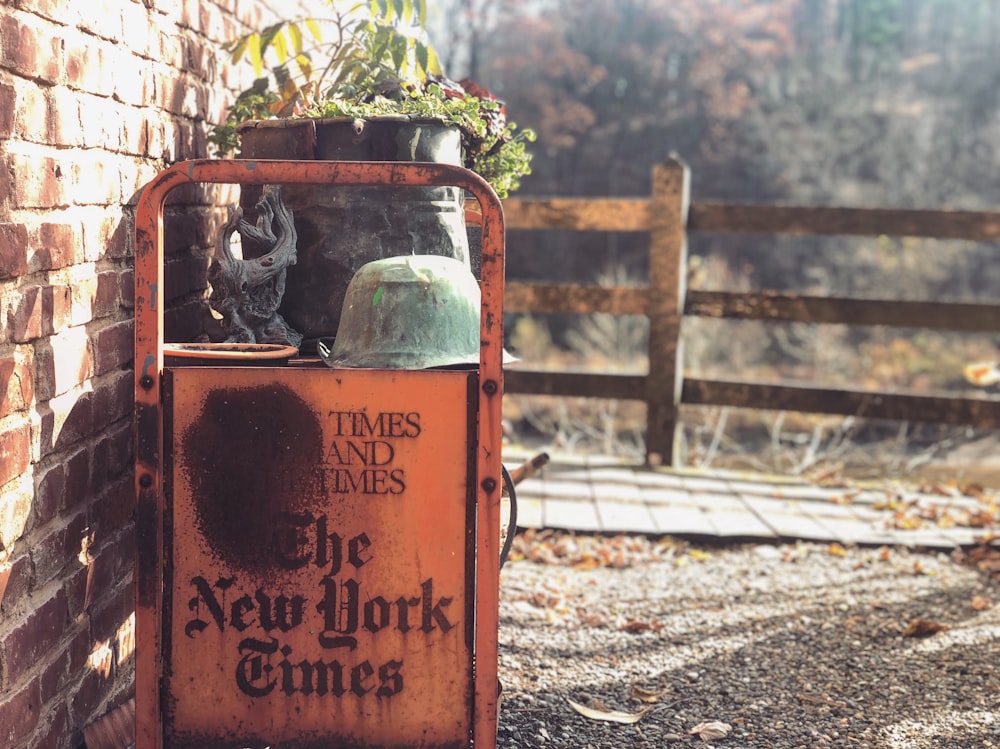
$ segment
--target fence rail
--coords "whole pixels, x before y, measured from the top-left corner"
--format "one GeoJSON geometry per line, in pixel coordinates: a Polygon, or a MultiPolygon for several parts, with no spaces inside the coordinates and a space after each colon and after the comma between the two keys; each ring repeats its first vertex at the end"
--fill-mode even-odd
{"type": "Polygon", "coordinates": [[[649,283],[644,287],[611,287],[565,284],[507,283],[504,304],[508,312],[643,315],[649,319],[649,374],[639,375],[545,371],[516,367],[505,372],[505,390],[514,393],[643,400],[647,405],[646,460],[653,464],[671,464],[677,461],[680,405],[709,405],[861,416],[878,419],[935,422],[991,428],[1000,426],[1000,399],[956,397],[813,387],[803,385],[693,379],[684,377],[680,343],[681,321],[684,316],[773,321],[871,325],[971,332],[1000,331],[1000,304],[881,300],[796,295],[791,293],[686,290],[686,239],[688,232],[753,233],[807,235],[887,236],[1000,241],[1000,212],[842,208],[689,202],[689,170],[673,158],[653,168],[650,198],[520,198],[503,202],[507,229],[564,229],[586,231],[642,232],[650,234],[649,283]]]}

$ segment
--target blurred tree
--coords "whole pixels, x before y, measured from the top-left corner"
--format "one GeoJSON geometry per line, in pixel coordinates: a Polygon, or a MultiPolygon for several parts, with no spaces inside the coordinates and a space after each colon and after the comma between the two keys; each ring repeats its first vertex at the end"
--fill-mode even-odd
{"type": "MultiPolygon", "coordinates": [[[[524,182],[521,194],[648,195],[650,166],[674,151],[690,165],[695,200],[785,201],[829,205],[980,208],[1000,205],[1000,151],[1000,3],[995,0],[615,0],[542,0],[492,4],[479,0],[447,0],[441,23],[452,30],[454,60],[474,66],[477,78],[506,101],[510,118],[538,132],[532,174],[524,182]]],[[[900,289],[882,247],[858,241],[695,236],[691,237],[693,253],[722,256],[735,272],[753,274],[752,287],[906,296],[918,289],[900,289]]],[[[507,245],[511,277],[593,281],[597,268],[621,262],[632,272],[644,273],[645,239],[639,235],[514,234],[507,245]]],[[[920,292],[967,298],[1000,287],[1000,270],[987,254],[954,249],[920,257],[930,270],[920,292]]]]}

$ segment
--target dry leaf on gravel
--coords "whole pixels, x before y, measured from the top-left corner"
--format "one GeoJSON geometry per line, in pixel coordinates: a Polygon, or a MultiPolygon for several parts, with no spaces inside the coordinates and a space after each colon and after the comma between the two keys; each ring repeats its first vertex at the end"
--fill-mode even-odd
{"type": "Polygon", "coordinates": [[[632,685],[630,692],[630,697],[644,703],[655,703],[666,693],[661,690],[652,690],[636,685],[632,685]]]}
{"type": "Polygon", "coordinates": [[[708,741],[723,738],[732,730],[732,726],[719,720],[700,723],[688,731],[688,735],[697,735],[704,741],[708,741]]]}
{"type": "Polygon", "coordinates": [[[970,607],[977,611],[983,611],[992,607],[992,603],[990,599],[986,597],[977,595],[972,598],[970,602],[970,607]]]}
{"type": "Polygon", "coordinates": [[[639,634],[648,632],[661,630],[663,626],[660,622],[654,620],[650,621],[630,619],[621,625],[620,629],[633,634],[639,634]]]}
{"type": "Polygon", "coordinates": [[[943,624],[935,621],[921,618],[917,618],[912,620],[903,632],[903,637],[914,638],[920,638],[929,637],[941,632],[949,629],[948,625],[943,624]]]}
{"type": "Polygon", "coordinates": [[[654,708],[646,707],[635,713],[628,713],[603,709],[596,709],[577,703],[572,700],[567,700],[572,708],[585,717],[595,720],[625,724],[635,724],[654,708]]]}

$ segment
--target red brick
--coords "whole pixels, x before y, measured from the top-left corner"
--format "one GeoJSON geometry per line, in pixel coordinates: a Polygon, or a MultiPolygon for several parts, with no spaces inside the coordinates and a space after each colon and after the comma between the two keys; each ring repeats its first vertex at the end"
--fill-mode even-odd
{"type": "Polygon", "coordinates": [[[48,106],[47,123],[49,134],[48,144],[59,145],[67,148],[84,146],[84,129],[82,112],[86,112],[89,118],[88,101],[78,92],[62,87],[58,87],[48,92],[47,102],[48,106]]]}
{"type": "Polygon", "coordinates": [[[16,97],[16,92],[13,86],[6,84],[0,84],[0,138],[7,138],[13,133],[14,119],[14,112],[16,97]]]}
{"type": "Polygon", "coordinates": [[[130,211],[123,215],[106,218],[102,223],[96,237],[93,241],[103,249],[98,254],[98,258],[121,259],[130,258],[133,254],[134,216],[130,211]]]}
{"type": "Polygon", "coordinates": [[[95,598],[91,607],[91,637],[96,642],[112,640],[119,629],[130,617],[134,609],[134,586],[130,583],[119,585],[115,590],[94,588],[95,598]]]}
{"type": "Polygon", "coordinates": [[[57,516],[65,508],[66,498],[66,467],[60,460],[41,473],[37,468],[35,473],[36,479],[34,509],[36,520],[40,524],[44,524],[57,516]]]}
{"type": "Polygon", "coordinates": [[[39,391],[54,395],[62,394],[85,382],[91,377],[93,370],[93,362],[89,338],[84,327],[69,328],[49,337],[47,349],[38,351],[38,363],[39,391]]]}
{"type": "Polygon", "coordinates": [[[50,709],[48,713],[42,715],[39,722],[42,727],[32,738],[31,743],[26,749],[66,749],[71,746],[71,732],[68,723],[68,711],[65,704],[59,703],[50,709]]]}
{"type": "Polygon", "coordinates": [[[135,532],[134,523],[130,523],[127,527],[125,527],[117,539],[116,546],[118,556],[116,568],[123,579],[131,580],[134,573],[135,563],[135,532]]]}
{"type": "Polygon", "coordinates": [[[200,300],[189,302],[183,305],[170,307],[165,311],[164,320],[165,339],[176,341],[196,341],[206,330],[206,318],[209,314],[206,304],[200,300]]]}
{"type": "Polygon", "coordinates": [[[11,68],[25,77],[55,84],[59,75],[61,64],[60,48],[64,40],[52,34],[51,28],[35,28],[20,24],[14,16],[6,15],[0,22],[0,60],[2,67],[11,68]]]}
{"type": "Polygon", "coordinates": [[[19,411],[26,411],[31,405],[34,394],[34,386],[32,369],[33,363],[33,358],[30,351],[25,355],[11,354],[0,359],[0,418],[19,411]]]}
{"type": "Polygon", "coordinates": [[[11,154],[10,158],[13,168],[15,178],[12,187],[11,204],[17,208],[50,208],[68,205],[67,183],[69,178],[68,167],[53,157],[30,154],[11,154]]]}
{"type": "Polygon", "coordinates": [[[83,325],[94,320],[94,304],[97,292],[97,276],[89,276],[77,279],[72,285],[72,302],[71,325],[83,325]]]}
{"type": "Polygon", "coordinates": [[[135,301],[134,274],[132,270],[127,270],[122,272],[121,301],[121,305],[125,310],[132,311],[135,307],[135,301]]]}
{"type": "Polygon", "coordinates": [[[96,494],[103,490],[108,481],[114,481],[123,477],[130,478],[134,463],[133,452],[132,426],[130,421],[109,427],[94,447],[91,458],[91,476],[90,483],[91,491],[96,494]]]}
{"type": "Polygon", "coordinates": [[[41,707],[38,680],[33,680],[17,693],[0,702],[0,746],[11,747],[32,733],[38,724],[41,707]]]}
{"type": "Polygon", "coordinates": [[[64,490],[65,500],[63,506],[65,510],[71,510],[84,505],[90,496],[90,451],[85,448],[74,453],[64,461],[66,478],[64,490]]]}
{"type": "MultiPolygon", "coordinates": [[[[26,228],[23,224],[5,223],[0,223],[0,279],[17,277],[27,273],[28,234],[26,228]]],[[[7,171],[0,168],[0,172],[7,171]]]]}
{"type": "Polygon", "coordinates": [[[134,321],[126,320],[105,327],[93,333],[92,338],[92,346],[94,353],[94,361],[93,374],[97,376],[125,367],[134,357],[134,321]]]}
{"type": "Polygon", "coordinates": [[[33,499],[31,481],[26,477],[20,480],[8,483],[0,492],[0,548],[10,548],[32,528],[32,507],[33,499]]]}
{"type": "Polygon", "coordinates": [[[82,239],[78,227],[71,224],[44,223],[38,229],[38,246],[35,251],[35,261],[33,265],[42,270],[52,270],[59,269],[82,262],[84,258],[82,239]]]}
{"type": "Polygon", "coordinates": [[[57,450],[67,449],[84,438],[94,434],[94,402],[92,393],[69,393],[51,398],[48,402],[48,409],[40,410],[39,440],[40,446],[39,458],[43,458],[57,450]]]}
{"type": "Polygon", "coordinates": [[[79,205],[94,205],[103,206],[121,203],[121,186],[117,168],[109,162],[110,158],[106,152],[99,152],[95,149],[89,149],[76,156],[69,168],[68,186],[65,192],[68,199],[79,205]]]}
{"type": "Polygon", "coordinates": [[[57,145],[52,119],[53,108],[50,104],[48,89],[35,85],[27,85],[19,89],[14,118],[14,137],[21,140],[57,145]]]}
{"type": "MultiPolygon", "coordinates": [[[[65,575],[62,581],[63,589],[65,591],[70,619],[75,622],[86,613],[89,572],[89,567],[79,567],[65,575]]],[[[72,663],[70,667],[71,671],[76,671],[86,663],[90,646],[89,627],[82,645],[70,643],[72,663]],[[83,652],[77,652],[78,648],[83,652]]]]}
{"type": "Polygon", "coordinates": [[[59,332],[73,324],[73,287],[65,285],[46,286],[44,297],[43,312],[43,326],[45,334],[49,334],[59,332]]]}
{"type": "Polygon", "coordinates": [[[135,493],[131,475],[127,475],[119,479],[100,493],[91,510],[91,519],[98,532],[105,536],[115,533],[129,522],[135,506],[135,493]]]}
{"type": "Polygon", "coordinates": [[[4,161],[0,160],[0,204],[9,204],[11,197],[11,186],[10,179],[11,175],[8,168],[8,164],[4,161]]]}
{"type": "Polygon", "coordinates": [[[78,27],[91,35],[117,43],[122,41],[122,23],[119,17],[121,4],[116,0],[96,0],[78,9],[78,27]]]}
{"type": "MultiPolygon", "coordinates": [[[[66,652],[69,656],[69,673],[74,674],[79,674],[81,670],[85,668],[90,657],[91,642],[90,633],[90,623],[83,615],[82,609],[72,617],[80,622],[80,626],[74,629],[66,646],[66,652]]],[[[86,577],[87,571],[81,568],[80,572],[86,577]]]]}
{"type": "Polygon", "coordinates": [[[65,569],[79,563],[81,551],[88,542],[87,518],[85,512],[81,511],[71,518],[66,524],[56,528],[32,545],[30,552],[34,568],[35,586],[42,586],[65,569]]]}
{"type": "MultiPolygon", "coordinates": [[[[63,643],[57,652],[50,654],[50,663],[44,668],[39,676],[40,699],[44,705],[55,697],[67,680],[68,673],[69,655],[67,649],[68,645],[63,643]]],[[[80,625],[79,630],[84,631],[84,627],[80,625]]]]}
{"type": "Polygon", "coordinates": [[[0,455],[4,456],[0,464],[0,488],[13,479],[22,475],[28,470],[31,462],[31,435],[30,424],[22,423],[10,427],[0,433],[0,455]]]}
{"type": "Polygon", "coordinates": [[[105,676],[97,671],[88,670],[71,697],[70,708],[70,719],[74,725],[81,726],[87,725],[99,716],[95,714],[106,696],[110,694],[114,685],[114,680],[112,675],[105,676]]]}
{"type": "Polygon", "coordinates": [[[99,431],[106,426],[131,417],[134,400],[134,379],[131,371],[120,371],[109,375],[94,391],[94,412],[101,421],[97,424],[99,431]]]}
{"type": "Polygon", "coordinates": [[[6,617],[14,610],[28,593],[32,586],[33,571],[29,554],[26,553],[0,565],[0,612],[6,617]]]}
{"type": "Polygon", "coordinates": [[[92,43],[66,51],[66,76],[71,87],[109,99],[114,93],[115,55],[111,52],[113,48],[93,38],[92,43]]]}
{"type": "Polygon", "coordinates": [[[68,623],[65,593],[60,589],[50,598],[39,605],[21,624],[11,631],[0,645],[0,653],[4,667],[4,684],[8,686],[17,683],[20,677],[40,661],[45,654],[50,651],[62,637],[68,623]]]}
{"type": "Polygon", "coordinates": [[[114,588],[116,580],[115,570],[116,556],[116,550],[115,545],[106,543],[94,553],[88,564],[88,574],[84,608],[91,612],[92,623],[91,630],[92,636],[95,641],[107,640],[110,635],[103,629],[98,630],[93,621],[97,608],[104,610],[108,603],[110,593],[114,588]]]}
{"type": "Polygon", "coordinates": [[[98,274],[96,291],[93,306],[93,314],[95,319],[106,317],[111,315],[118,311],[120,307],[121,292],[120,288],[124,275],[117,271],[107,271],[98,274]]]}
{"type": "Polygon", "coordinates": [[[205,259],[190,254],[166,259],[164,266],[164,282],[168,292],[167,301],[188,296],[193,292],[200,292],[207,288],[207,274],[208,264],[205,259]]]}
{"type": "Polygon", "coordinates": [[[21,288],[13,305],[9,319],[11,340],[20,343],[25,343],[39,338],[43,335],[44,303],[44,287],[35,285],[21,288]]]}

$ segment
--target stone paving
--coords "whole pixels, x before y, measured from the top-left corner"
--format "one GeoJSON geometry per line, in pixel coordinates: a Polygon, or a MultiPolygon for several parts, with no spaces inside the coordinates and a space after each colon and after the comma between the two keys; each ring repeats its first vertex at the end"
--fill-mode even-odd
{"type": "MultiPolygon", "coordinates": [[[[946,549],[973,545],[987,533],[1000,530],[984,511],[984,499],[953,492],[915,488],[892,482],[820,486],[795,477],[694,469],[650,469],[600,456],[551,455],[549,464],[516,486],[518,528],[546,528],[599,533],[636,533],[738,541],[779,541],[802,540],[855,545],[884,545],[946,549]]],[[[503,461],[510,469],[536,454],[505,448],[503,461]]]]}

